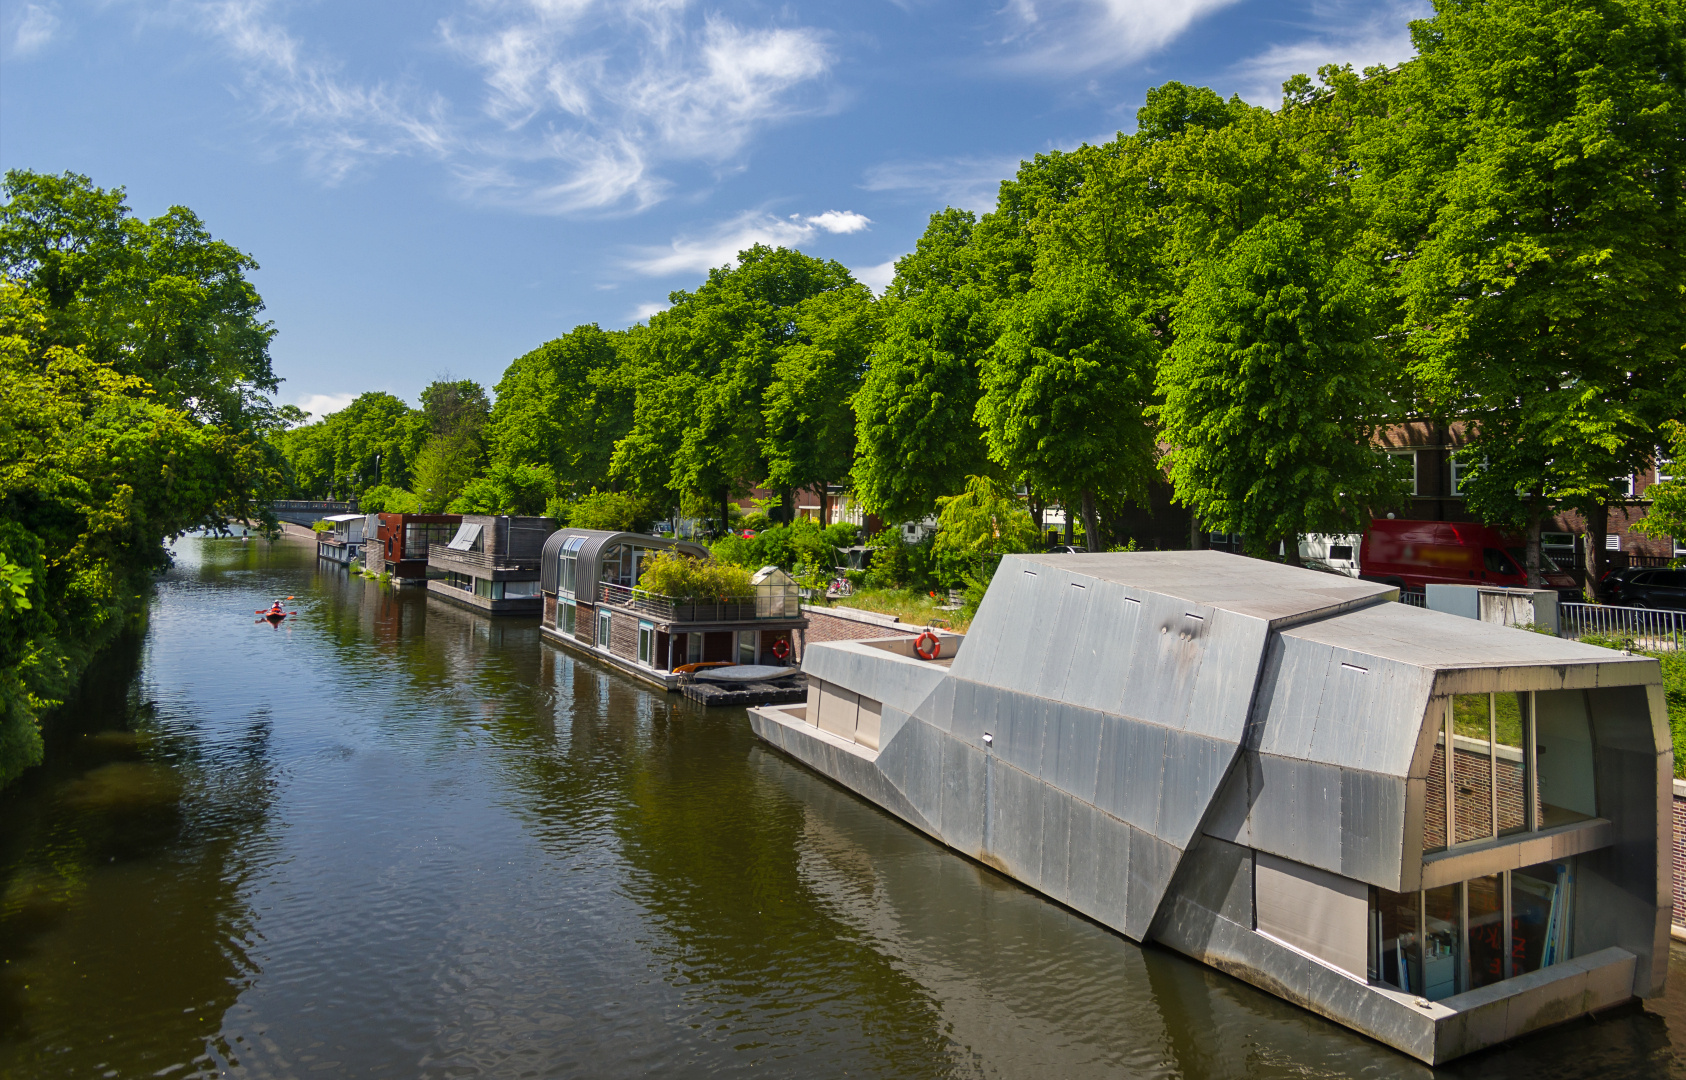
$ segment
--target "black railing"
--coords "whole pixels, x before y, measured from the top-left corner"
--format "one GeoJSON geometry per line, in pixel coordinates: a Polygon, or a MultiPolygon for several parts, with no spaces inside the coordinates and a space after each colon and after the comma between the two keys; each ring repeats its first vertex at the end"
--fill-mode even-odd
{"type": "Polygon", "coordinates": [[[787,602],[782,592],[777,596],[719,600],[671,597],[617,584],[600,583],[598,601],[670,622],[711,623],[751,622],[760,619],[785,619],[799,617],[794,595],[787,602]]]}
{"type": "Polygon", "coordinates": [[[453,549],[443,544],[433,544],[428,547],[430,565],[437,560],[455,561],[461,564],[495,571],[537,571],[541,561],[537,558],[518,558],[498,553],[489,553],[453,549]]]}

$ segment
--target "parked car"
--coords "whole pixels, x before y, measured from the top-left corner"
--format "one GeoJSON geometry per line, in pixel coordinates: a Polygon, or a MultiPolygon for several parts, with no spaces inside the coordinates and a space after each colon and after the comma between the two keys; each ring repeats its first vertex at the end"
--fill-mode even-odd
{"type": "Polygon", "coordinates": [[[1055,554],[1069,554],[1086,553],[1086,549],[1064,544],[1055,544],[1048,547],[1046,553],[1055,554]]]}
{"type": "MultiPolygon", "coordinates": [[[[1484,584],[1511,587],[1526,587],[1525,553],[1519,540],[1481,524],[1410,520],[1376,519],[1365,534],[1359,554],[1360,577],[1414,591],[1423,590],[1427,584],[1484,584]]],[[[1546,587],[1556,589],[1564,601],[1579,601],[1581,592],[1573,577],[1563,572],[1542,551],[1541,568],[1546,587]]]]}
{"type": "Polygon", "coordinates": [[[1613,571],[1605,575],[1601,582],[1611,602],[1616,605],[1659,609],[1686,610],[1686,569],[1652,568],[1639,567],[1613,571]]]}

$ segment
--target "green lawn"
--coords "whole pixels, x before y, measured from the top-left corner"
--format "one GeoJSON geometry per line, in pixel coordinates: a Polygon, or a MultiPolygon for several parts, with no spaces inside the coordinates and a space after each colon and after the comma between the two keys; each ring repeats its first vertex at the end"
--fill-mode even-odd
{"type": "Polygon", "coordinates": [[[849,607],[898,617],[902,622],[917,626],[923,626],[933,619],[943,619],[954,631],[965,632],[969,627],[970,615],[963,611],[939,611],[939,601],[925,593],[909,589],[861,589],[851,596],[832,601],[826,606],[849,607]]]}

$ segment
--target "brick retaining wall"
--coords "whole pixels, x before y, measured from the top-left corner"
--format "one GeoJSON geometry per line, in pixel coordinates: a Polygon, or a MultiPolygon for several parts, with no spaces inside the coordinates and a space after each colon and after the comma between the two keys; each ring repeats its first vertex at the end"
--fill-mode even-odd
{"type": "Polygon", "coordinates": [[[844,641],[897,636],[916,637],[924,628],[902,623],[893,616],[847,608],[827,608],[801,605],[801,613],[808,621],[807,630],[800,632],[795,659],[799,659],[806,642],[844,641]]]}

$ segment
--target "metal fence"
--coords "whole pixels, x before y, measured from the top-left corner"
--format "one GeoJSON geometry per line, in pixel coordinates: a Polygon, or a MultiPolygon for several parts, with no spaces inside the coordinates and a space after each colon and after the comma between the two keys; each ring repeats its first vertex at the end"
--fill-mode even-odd
{"type": "Polygon", "coordinates": [[[1641,608],[1574,603],[1559,604],[1560,637],[1577,638],[1592,635],[1613,639],[1631,647],[1646,650],[1677,650],[1686,645],[1686,612],[1666,611],[1641,608]]]}
{"type": "Polygon", "coordinates": [[[1426,593],[1422,591],[1403,590],[1399,592],[1398,601],[1414,607],[1426,608],[1426,593]]]}

